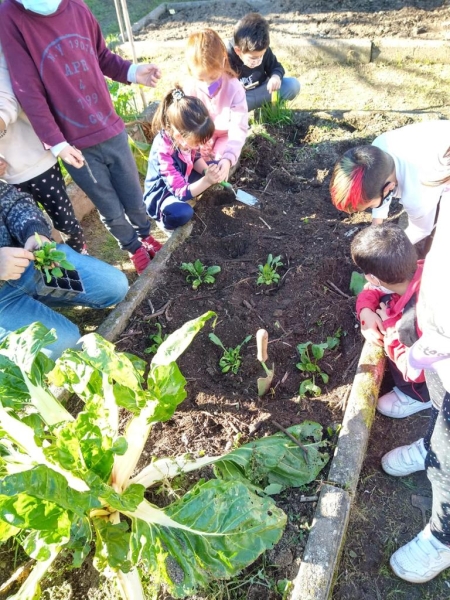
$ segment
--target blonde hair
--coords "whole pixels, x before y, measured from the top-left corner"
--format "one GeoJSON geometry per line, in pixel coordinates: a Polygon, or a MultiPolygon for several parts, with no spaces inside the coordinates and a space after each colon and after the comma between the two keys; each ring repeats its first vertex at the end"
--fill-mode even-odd
{"type": "Polygon", "coordinates": [[[226,73],[232,77],[238,76],[233,70],[230,65],[225,45],[217,33],[210,28],[206,28],[189,36],[186,47],[185,56],[190,75],[194,75],[191,71],[191,67],[195,67],[203,69],[209,73],[226,73]]]}

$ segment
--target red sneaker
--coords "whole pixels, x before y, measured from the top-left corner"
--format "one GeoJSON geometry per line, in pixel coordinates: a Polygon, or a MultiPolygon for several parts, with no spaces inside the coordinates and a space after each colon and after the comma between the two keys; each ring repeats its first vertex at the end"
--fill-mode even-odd
{"type": "Polygon", "coordinates": [[[141,242],[143,246],[146,250],[150,256],[150,258],[154,258],[154,257],[158,251],[162,248],[163,244],[162,244],[155,239],[154,240],[153,236],[150,235],[145,238],[141,240],[141,242]]]}
{"type": "Polygon", "coordinates": [[[151,258],[144,246],[141,246],[134,254],[130,254],[130,258],[138,274],[140,275],[150,263],[151,258]]]}

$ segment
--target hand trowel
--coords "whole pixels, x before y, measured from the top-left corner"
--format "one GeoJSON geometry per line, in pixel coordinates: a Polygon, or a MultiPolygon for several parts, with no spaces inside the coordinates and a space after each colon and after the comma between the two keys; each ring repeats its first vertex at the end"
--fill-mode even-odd
{"type": "Polygon", "coordinates": [[[232,192],[237,200],[253,208],[260,209],[261,207],[260,201],[254,196],[240,189],[236,191],[230,183],[225,181],[219,183],[223,188],[232,192]]]}
{"type": "Polygon", "coordinates": [[[274,363],[271,370],[265,364],[268,359],[267,347],[268,343],[268,332],[263,329],[259,329],[256,334],[257,352],[257,360],[260,362],[266,373],[266,377],[261,377],[257,379],[258,396],[264,396],[270,389],[274,374],[274,363]]]}

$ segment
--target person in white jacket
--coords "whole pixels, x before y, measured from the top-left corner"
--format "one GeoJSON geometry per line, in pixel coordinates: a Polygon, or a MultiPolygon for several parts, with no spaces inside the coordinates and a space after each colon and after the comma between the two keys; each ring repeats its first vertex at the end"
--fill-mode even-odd
{"type": "Polygon", "coordinates": [[[65,186],[58,162],[50,150],[45,150],[14,94],[4,55],[0,45],[0,177],[8,183],[14,185],[19,191],[29,193],[38,204],[42,205],[58,231],[62,233],[66,243],[78,252],[86,252],[86,243],[82,228],[76,216],[65,186]]]}
{"type": "Polygon", "coordinates": [[[413,245],[431,234],[434,226],[436,211],[444,185],[430,185],[430,183],[441,179],[445,164],[442,157],[450,144],[450,120],[439,120],[417,123],[386,132],[376,138],[371,145],[360,146],[349,150],[338,160],[334,168],[330,184],[330,191],[333,205],[340,210],[350,212],[372,209],[372,224],[379,224],[387,217],[392,198],[399,198],[408,216],[409,223],[406,232],[413,245]]]}
{"type": "Polygon", "coordinates": [[[397,576],[412,583],[423,583],[432,579],[445,569],[450,568],[450,312],[449,307],[450,281],[446,275],[445,262],[450,252],[450,187],[443,189],[439,215],[432,247],[426,258],[417,310],[418,321],[423,335],[410,349],[408,358],[411,368],[424,369],[433,404],[431,417],[426,435],[412,444],[396,448],[385,455],[382,460],[383,469],[391,475],[404,476],[425,469],[432,488],[432,511],[429,523],[415,538],[397,550],[390,558],[391,567],[397,576]]]}

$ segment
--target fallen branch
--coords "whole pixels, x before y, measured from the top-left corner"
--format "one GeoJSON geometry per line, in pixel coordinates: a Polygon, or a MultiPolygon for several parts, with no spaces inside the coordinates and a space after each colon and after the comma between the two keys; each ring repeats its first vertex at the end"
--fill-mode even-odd
{"type": "Polygon", "coordinates": [[[271,420],[271,421],[275,427],[279,429],[281,431],[293,442],[300,448],[301,448],[304,454],[305,459],[308,463],[308,449],[296,438],[291,434],[282,426],[277,422],[272,419],[271,420]]]}
{"type": "Polygon", "coordinates": [[[350,296],[341,290],[332,282],[328,280],[325,283],[333,290],[340,295],[347,299],[352,299],[352,296],[350,296]]]}
{"type": "Polygon", "coordinates": [[[148,321],[152,319],[162,315],[167,311],[170,306],[172,302],[171,298],[162,308],[154,312],[150,315],[145,315],[143,318],[144,321],[148,321]]]}
{"type": "Polygon", "coordinates": [[[9,579],[0,586],[0,599],[6,599],[11,597],[9,593],[14,586],[22,584],[24,580],[28,577],[33,567],[36,562],[33,558],[26,563],[17,569],[9,579]]]}

